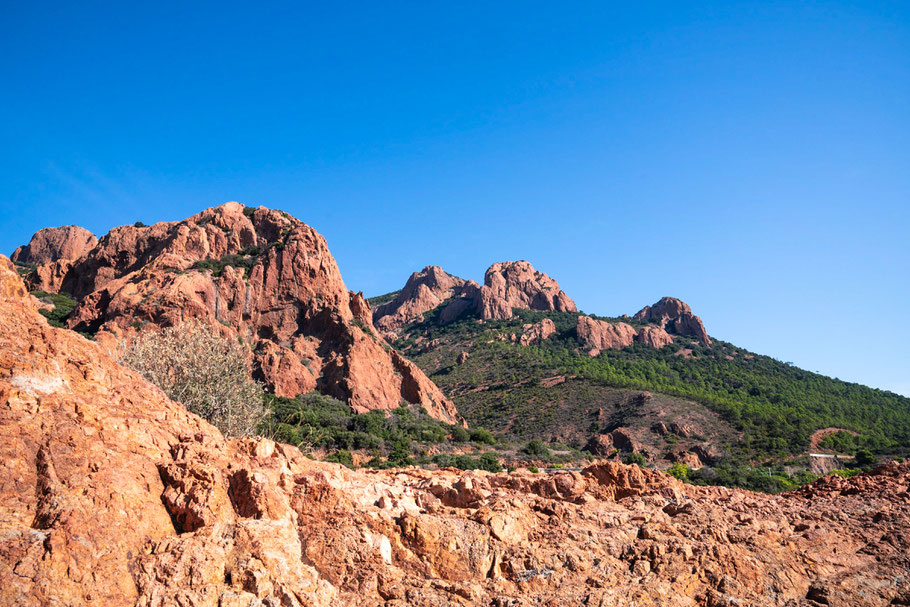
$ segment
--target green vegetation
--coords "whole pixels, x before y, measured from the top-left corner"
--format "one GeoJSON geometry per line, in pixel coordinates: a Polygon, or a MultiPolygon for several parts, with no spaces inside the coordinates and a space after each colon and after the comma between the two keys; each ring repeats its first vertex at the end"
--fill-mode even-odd
{"type": "Polygon", "coordinates": [[[544,442],[538,439],[532,439],[522,450],[522,452],[534,458],[547,460],[550,456],[550,451],[544,442]]]}
{"type": "Polygon", "coordinates": [[[746,466],[730,466],[724,465],[716,467],[707,467],[696,470],[689,470],[686,477],[676,477],[695,485],[710,485],[736,487],[768,493],[777,493],[790,490],[817,480],[819,477],[805,470],[791,475],[783,467],[769,468],[761,468],[746,466]]]}
{"type": "Polygon", "coordinates": [[[452,467],[463,470],[477,469],[492,472],[499,472],[503,470],[499,460],[495,453],[490,452],[486,452],[477,457],[473,457],[465,455],[458,455],[440,454],[433,457],[431,461],[441,467],[452,467]]]}
{"type": "Polygon", "coordinates": [[[42,309],[38,311],[47,318],[50,325],[61,328],[65,326],[65,321],[74,309],[78,303],[73,297],[66,293],[51,294],[43,291],[34,291],[30,293],[39,299],[55,306],[53,310],[48,310],[42,309]]]}
{"type": "MultiPolygon", "coordinates": [[[[352,449],[388,453],[389,458],[410,456],[411,443],[434,444],[464,442],[465,430],[459,426],[442,423],[429,416],[423,408],[411,405],[400,407],[390,412],[376,410],[363,414],[354,414],[345,402],[316,392],[311,392],[294,398],[266,396],[267,403],[272,413],[264,430],[280,441],[305,448],[352,449]]],[[[468,436],[476,442],[475,435],[484,438],[493,435],[479,428],[468,436]]]]}
{"type": "Polygon", "coordinates": [[[572,423],[582,424],[581,410],[596,402],[619,401],[623,391],[644,390],[699,403],[740,432],[743,439],[723,445],[738,466],[770,458],[781,461],[806,451],[811,433],[818,429],[833,426],[856,431],[858,436],[842,433],[829,436],[822,445],[852,454],[862,447],[877,456],[907,455],[910,450],[910,399],[896,394],[818,375],[765,356],[753,354],[720,340],[708,347],[687,338],[677,338],[673,344],[657,351],[637,344],[621,350],[609,350],[592,359],[583,352],[574,330],[578,314],[516,310],[513,320],[478,323],[471,317],[443,326],[435,319],[439,309],[408,329],[394,345],[420,365],[443,390],[453,395],[461,413],[472,423],[530,438],[543,435],[548,429],[564,426],[573,414],[572,423]],[[522,347],[507,337],[521,330],[521,324],[540,321],[544,316],[553,320],[558,333],[538,346],[522,347]],[[552,376],[573,378],[555,387],[541,386],[541,379],[552,376]],[[441,345],[424,354],[416,338],[426,341],[438,339],[441,345]],[[455,364],[454,357],[463,349],[470,349],[472,357],[462,364],[455,364]]]}
{"type": "Polygon", "coordinates": [[[677,479],[685,481],[689,479],[689,477],[691,470],[689,467],[679,462],[674,462],[667,471],[667,473],[677,479]]]}
{"type": "Polygon", "coordinates": [[[37,264],[21,262],[15,262],[14,265],[18,274],[23,278],[29,275],[37,266],[37,264]]]}
{"type": "Polygon", "coordinates": [[[217,260],[209,258],[204,260],[197,261],[192,267],[197,270],[210,271],[213,277],[220,277],[227,266],[231,266],[236,268],[242,270],[244,276],[248,275],[249,271],[255,264],[260,251],[257,247],[248,247],[239,254],[228,254],[217,260]]]}
{"type": "Polygon", "coordinates": [[[389,302],[396,298],[400,291],[401,290],[374,297],[368,298],[367,300],[372,309],[389,302]]]}

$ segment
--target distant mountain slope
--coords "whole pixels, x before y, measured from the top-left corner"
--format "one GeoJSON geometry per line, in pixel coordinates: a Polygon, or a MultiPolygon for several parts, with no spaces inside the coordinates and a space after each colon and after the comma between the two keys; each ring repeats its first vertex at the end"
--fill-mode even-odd
{"type": "Polygon", "coordinates": [[[651,458],[677,459],[694,452],[704,461],[724,456],[742,461],[805,459],[811,433],[823,428],[835,427],[857,432],[852,448],[865,447],[879,454],[906,454],[910,449],[910,398],[822,376],[708,337],[700,320],[680,301],[667,298],[629,318],[589,317],[576,312],[514,310],[512,319],[482,320],[468,312],[452,323],[444,315],[448,301],[398,329],[399,338],[392,344],[418,364],[456,404],[469,423],[524,439],[539,437],[580,446],[599,442],[641,451],[651,458]],[[613,342],[605,338],[592,347],[588,334],[580,335],[580,326],[589,322],[630,337],[613,342]],[[664,332],[667,338],[651,341],[656,331],[664,332]],[[686,427],[682,436],[669,427],[686,427]],[[618,428],[621,445],[617,445],[614,433],[618,428]],[[626,434],[635,444],[625,443],[626,434]]]}

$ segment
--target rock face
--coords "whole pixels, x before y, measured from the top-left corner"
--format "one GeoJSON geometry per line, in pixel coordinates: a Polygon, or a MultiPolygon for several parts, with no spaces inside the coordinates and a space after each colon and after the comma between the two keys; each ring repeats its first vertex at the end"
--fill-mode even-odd
{"type": "Polygon", "coordinates": [[[460,293],[465,281],[457,277],[450,275],[438,266],[427,266],[422,271],[413,273],[403,288],[393,300],[378,307],[373,314],[373,322],[382,332],[393,332],[404,324],[417,318],[440,305],[444,301],[460,293]]]}
{"type": "Polygon", "coordinates": [[[484,285],[478,289],[478,309],[482,319],[506,319],[512,316],[511,308],[547,311],[573,312],[577,311],[575,304],[560,288],[557,282],[545,274],[534,269],[532,265],[525,261],[494,263],[486,272],[484,285]]]}
{"type": "Polygon", "coordinates": [[[22,283],[6,259],[0,258],[0,551],[0,605],[87,605],[91,606],[238,605],[338,606],[349,605],[624,605],[666,606],[721,605],[789,606],[819,604],[861,606],[904,605],[910,597],[905,581],[910,573],[910,464],[891,464],[850,480],[831,476],[793,493],[773,496],[721,488],[684,485],[667,475],[614,462],[599,462],[579,472],[563,471],[548,474],[405,470],[353,470],[307,459],[296,448],[262,439],[225,439],[218,431],[109,358],[104,348],[70,331],[51,328],[33,307],[22,283]]]}
{"type": "Polygon", "coordinates": [[[672,337],[661,327],[646,326],[640,329],[636,336],[636,341],[654,349],[659,349],[672,343],[672,337]]]}
{"type": "Polygon", "coordinates": [[[457,416],[454,406],[418,368],[393,353],[374,332],[369,306],[361,294],[349,293],[323,237],[310,227],[283,212],[260,207],[255,210],[233,202],[206,210],[181,222],[161,223],[146,227],[125,226],[113,229],[87,254],[70,266],[59,281],[59,289],[70,293],[81,302],[67,321],[70,328],[86,331],[106,331],[126,337],[138,327],[146,329],[173,325],[190,318],[200,319],[249,346],[259,376],[279,395],[292,396],[315,389],[348,402],[356,412],[400,407],[402,400],[424,406],[435,418],[454,424],[457,416]]]}
{"type": "Polygon", "coordinates": [[[603,350],[610,349],[620,349],[631,345],[635,340],[637,334],[634,328],[625,322],[613,323],[593,319],[587,316],[578,316],[576,329],[578,337],[589,349],[589,354],[594,357],[603,350]]]}
{"type": "Polygon", "coordinates": [[[572,312],[577,311],[575,304],[560,288],[557,282],[545,274],[534,269],[532,265],[526,261],[494,263],[486,272],[484,285],[480,286],[472,282],[465,283],[461,289],[461,298],[456,299],[441,311],[440,319],[444,322],[450,322],[471,308],[482,320],[511,318],[513,308],[530,310],[572,312]]]}
{"type": "Polygon", "coordinates": [[[18,247],[10,258],[13,262],[33,264],[46,264],[62,260],[75,260],[81,257],[96,245],[98,240],[91,232],[78,226],[71,225],[60,227],[42,229],[35,233],[28,244],[18,247]]]}
{"type": "Polygon", "coordinates": [[[711,341],[699,317],[694,315],[690,307],[685,303],[678,299],[670,297],[664,297],[651,306],[646,306],[633,316],[635,321],[657,323],[661,328],[671,333],[693,337],[705,344],[710,345],[711,341]]]}
{"type": "Polygon", "coordinates": [[[531,324],[527,324],[523,325],[523,330],[519,340],[520,344],[524,346],[534,345],[538,344],[547,339],[556,333],[556,327],[554,323],[551,319],[545,318],[539,322],[531,324]]]}

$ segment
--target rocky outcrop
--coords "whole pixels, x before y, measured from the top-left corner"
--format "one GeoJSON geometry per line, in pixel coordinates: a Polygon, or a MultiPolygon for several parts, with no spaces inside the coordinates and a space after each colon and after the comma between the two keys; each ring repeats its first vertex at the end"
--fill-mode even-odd
{"type": "Polygon", "coordinates": [[[582,341],[591,356],[595,356],[603,350],[610,349],[620,349],[632,345],[636,337],[636,331],[632,326],[626,323],[613,323],[594,319],[587,316],[579,316],[577,321],[576,330],[578,338],[582,341]]]}
{"type": "Polygon", "coordinates": [[[501,320],[511,318],[513,308],[530,310],[572,312],[577,311],[575,304],[560,288],[557,282],[545,274],[534,269],[532,265],[526,261],[495,263],[486,271],[484,285],[480,286],[472,282],[467,282],[461,287],[459,297],[452,301],[440,312],[440,320],[445,323],[457,319],[470,309],[483,320],[497,319],[501,320]]]}
{"type": "Polygon", "coordinates": [[[458,295],[465,284],[464,280],[446,273],[443,269],[437,266],[427,266],[422,271],[413,273],[394,299],[378,307],[373,314],[373,321],[382,332],[393,332],[406,323],[416,319],[439,305],[446,300],[458,295]]]}
{"type": "Polygon", "coordinates": [[[91,232],[78,226],[71,225],[60,227],[42,229],[35,233],[28,244],[18,247],[11,257],[12,262],[31,264],[46,264],[62,260],[75,260],[80,258],[96,245],[98,240],[91,232]]]}
{"type": "Polygon", "coordinates": [[[556,333],[556,327],[554,322],[550,319],[546,318],[536,323],[531,323],[523,325],[521,336],[519,338],[519,343],[524,346],[534,345],[538,344],[547,339],[556,333]]]}
{"type": "Polygon", "coordinates": [[[670,297],[664,297],[651,306],[646,306],[634,315],[633,319],[640,322],[655,323],[670,333],[692,337],[709,346],[711,341],[699,317],[694,315],[690,307],[685,303],[678,299],[670,297]]]}
{"type": "Polygon", "coordinates": [[[577,336],[591,356],[597,356],[601,351],[609,349],[621,349],[629,346],[636,342],[655,349],[659,349],[671,344],[674,339],[662,327],[646,326],[637,330],[630,324],[623,322],[612,322],[594,319],[587,316],[579,316],[577,320],[576,329],[577,336]]]}
{"type": "Polygon", "coordinates": [[[484,285],[478,289],[476,297],[478,311],[482,319],[506,319],[512,316],[511,308],[547,311],[573,312],[577,311],[575,304],[561,289],[556,281],[545,274],[534,269],[532,265],[525,261],[495,263],[486,271],[484,285]]]}
{"type": "Polygon", "coordinates": [[[661,327],[646,326],[638,330],[635,340],[640,343],[650,348],[659,349],[671,344],[673,338],[661,327]]]}
{"type": "Polygon", "coordinates": [[[698,605],[903,605],[910,599],[904,580],[910,575],[910,464],[891,464],[850,480],[830,476],[802,490],[775,496],[723,488],[689,486],[661,473],[605,460],[579,471],[491,473],[453,470],[354,470],[305,458],[297,448],[263,439],[228,439],[131,372],[116,365],[102,346],[69,331],[51,328],[34,309],[22,283],[6,259],[0,258],[0,541],[0,606],[61,605],[111,606],[232,605],[344,606],[349,605],[597,605],[628,604],[675,607],[698,605]]]}
{"type": "Polygon", "coordinates": [[[323,237],[310,227],[283,212],[262,207],[254,209],[232,202],[206,210],[181,222],[160,223],[145,227],[125,226],[113,229],[86,255],[72,264],[60,281],[59,289],[73,294],[80,302],[67,321],[68,327],[83,331],[104,331],[126,338],[140,327],[144,330],[173,325],[191,318],[200,319],[248,346],[258,375],[279,395],[292,396],[315,389],[348,402],[355,411],[398,408],[403,401],[424,405],[433,417],[451,423],[458,421],[454,406],[416,366],[402,363],[373,329],[371,311],[362,294],[349,292],[323,237]]]}

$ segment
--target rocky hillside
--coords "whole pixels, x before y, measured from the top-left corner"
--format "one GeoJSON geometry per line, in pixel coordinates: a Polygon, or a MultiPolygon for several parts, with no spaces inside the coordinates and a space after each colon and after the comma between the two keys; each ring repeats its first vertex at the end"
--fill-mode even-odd
{"type": "MultiPolygon", "coordinates": [[[[125,338],[135,331],[173,325],[190,318],[200,319],[248,346],[257,374],[276,395],[289,396],[316,390],[346,401],[357,413],[377,409],[392,410],[407,402],[423,406],[435,418],[452,423],[458,419],[453,405],[423,372],[388,346],[375,332],[368,304],[360,294],[348,291],[323,237],[310,227],[282,211],[226,203],[180,222],[116,227],[75,259],[59,256],[58,251],[70,247],[44,248],[40,251],[53,253],[27,275],[29,289],[49,293],[66,292],[78,302],[64,320],[68,328],[98,335],[98,339],[125,338]]],[[[30,246],[49,240],[42,232],[34,237],[30,246]]]]}
{"type": "Polygon", "coordinates": [[[111,359],[102,345],[69,331],[48,326],[9,261],[0,257],[0,537],[0,605],[162,606],[167,605],[390,605],[626,605],[881,606],[910,604],[906,580],[910,572],[910,464],[891,464],[850,480],[830,476],[798,492],[777,496],[682,484],[668,475],[603,461],[577,472],[495,474],[446,470],[356,471],[307,459],[296,448],[262,439],[229,439],[111,359]]]}
{"type": "MultiPolygon", "coordinates": [[[[451,397],[471,426],[483,426],[514,440],[545,439],[602,454],[636,452],[661,467],[680,460],[696,468],[704,464],[742,466],[766,462],[792,469],[813,469],[816,463],[808,454],[812,433],[830,427],[852,431],[847,457],[861,447],[883,456],[906,456],[910,451],[910,398],[822,377],[710,337],[700,318],[683,301],[668,296],[628,317],[608,318],[580,313],[553,279],[527,280],[539,274],[526,262],[521,262],[521,272],[501,272],[515,263],[495,264],[487,273],[487,282],[498,286],[495,293],[512,293],[510,314],[484,314],[490,306],[475,306],[456,290],[439,293],[450,297],[431,308],[426,304],[395,330],[393,345],[417,363],[451,397]]],[[[395,305],[402,309],[409,307],[408,291],[398,292],[395,305]]],[[[822,453],[845,453],[823,444],[822,453]]]]}

